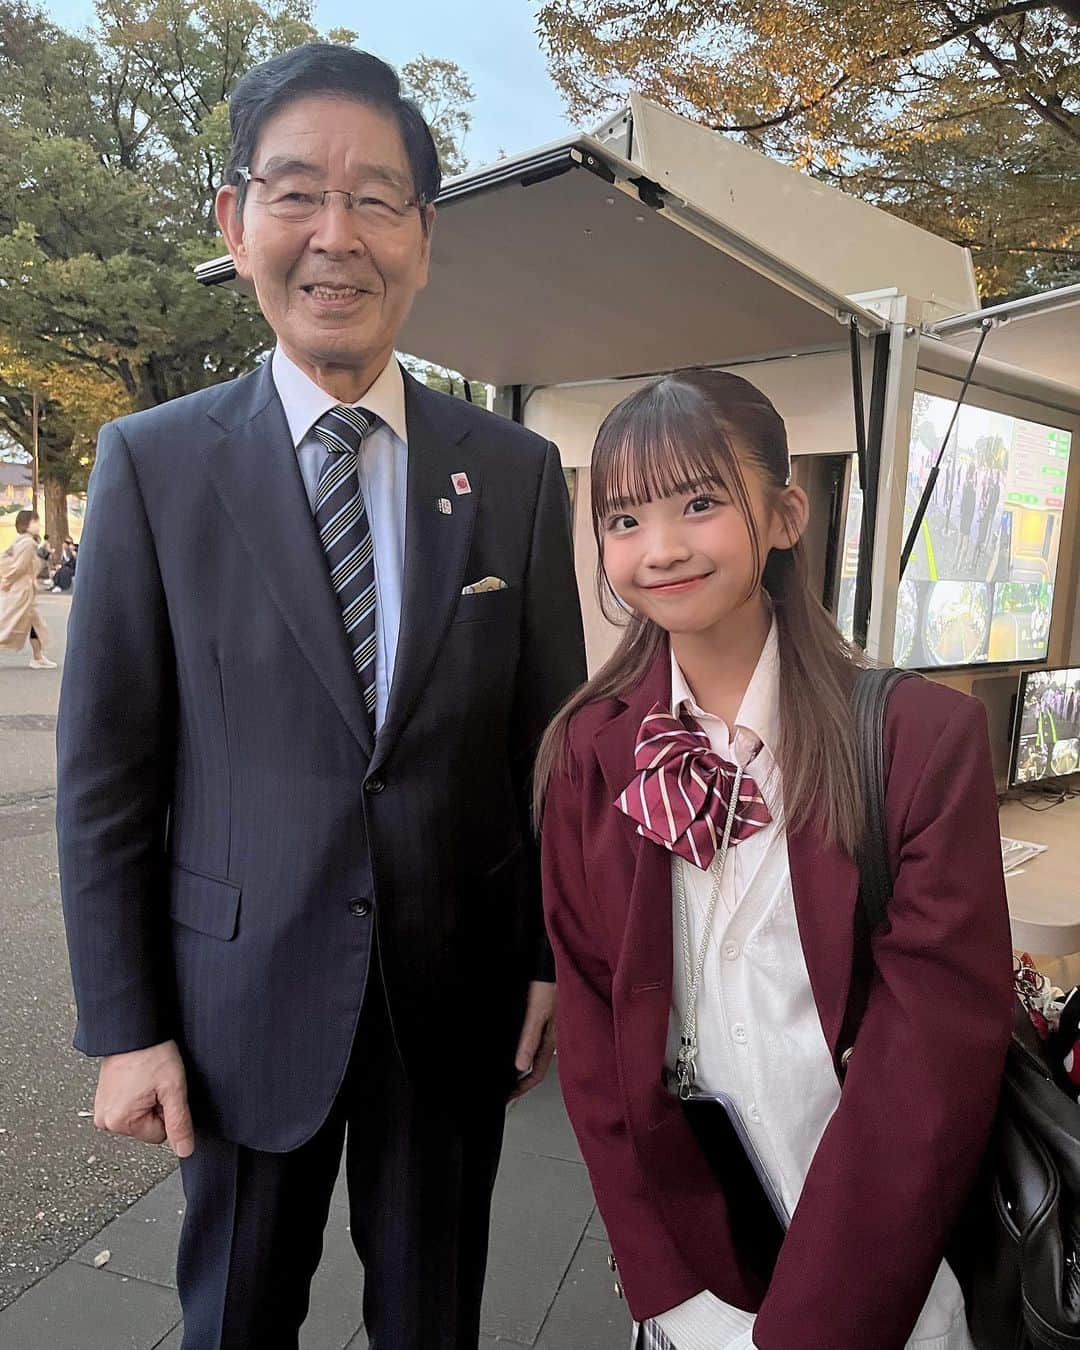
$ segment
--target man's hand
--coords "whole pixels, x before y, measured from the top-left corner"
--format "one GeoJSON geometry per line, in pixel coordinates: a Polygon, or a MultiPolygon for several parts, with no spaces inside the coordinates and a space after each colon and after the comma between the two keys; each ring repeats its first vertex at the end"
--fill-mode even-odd
{"type": "Polygon", "coordinates": [[[520,1098],[542,1082],[547,1073],[554,1053],[557,997],[555,983],[535,981],[530,984],[525,1018],[515,1058],[515,1066],[521,1077],[509,1100],[520,1098]]]}
{"type": "Polygon", "coordinates": [[[189,1157],[194,1150],[194,1131],[187,1098],[185,1070],[176,1042],[171,1040],[148,1048],[104,1057],[100,1066],[94,1113],[94,1126],[107,1132],[129,1136],[144,1142],[159,1144],[167,1140],[177,1158],[189,1157]]]}

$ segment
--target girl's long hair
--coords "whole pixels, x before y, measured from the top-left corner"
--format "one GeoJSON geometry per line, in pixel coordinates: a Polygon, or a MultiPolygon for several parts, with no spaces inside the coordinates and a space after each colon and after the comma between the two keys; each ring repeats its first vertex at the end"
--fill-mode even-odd
{"type": "MultiPolygon", "coordinates": [[[[598,553],[597,583],[602,613],[625,629],[613,654],[558,712],[541,741],[534,774],[534,804],[538,823],[551,775],[565,767],[568,723],[585,704],[631,694],[667,645],[667,632],[650,619],[622,608],[607,579],[602,560],[604,522],[614,510],[715,484],[727,491],[740,509],[751,537],[756,575],[761,565],[761,549],[739,456],[754,463],[774,500],[790,480],[790,462],[785,425],[768,398],[742,377],[707,369],[692,369],[664,376],[624,399],[608,414],[599,431],[591,463],[591,508],[598,553]]],[[[855,673],[864,660],[840,634],[834,620],[809,589],[803,546],[798,543],[787,549],[773,549],[765,560],[761,583],[771,599],[777,622],[780,660],[779,743],[774,752],[782,772],[786,821],[792,832],[812,825],[828,843],[838,844],[853,856],[862,832],[863,815],[850,702],[855,673]]]]}

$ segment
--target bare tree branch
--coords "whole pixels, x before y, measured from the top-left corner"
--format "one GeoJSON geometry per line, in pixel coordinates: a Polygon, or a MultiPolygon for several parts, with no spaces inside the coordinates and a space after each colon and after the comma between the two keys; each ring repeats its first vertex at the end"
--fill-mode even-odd
{"type": "MultiPolygon", "coordinates": [[[[1075,124],[1075,119],[1065,113],[1060,113],[1035,95],[1030,89],[1018,90],[1019,98],[1042,119],[1069,139],[1080,144],[1080,133],[1075,124]]],[[[973,31],[965,35],[969,45],[976,51],[1001,75],[1007,78],[1016,73],[1009,67],[1013,64],[1006,61],[973,31]]],[[[945,5],[946,11],[956,22],[960,22],[951,6],[945,5]]]]}

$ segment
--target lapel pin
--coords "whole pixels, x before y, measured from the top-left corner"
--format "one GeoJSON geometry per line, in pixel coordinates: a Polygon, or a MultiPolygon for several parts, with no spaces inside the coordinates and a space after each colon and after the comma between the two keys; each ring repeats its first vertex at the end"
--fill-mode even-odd
{"type": "Polygon", "coordinates": [[[449,499],[443,498],[439,498],[436,503],[438,511],[443,514],[448,515],[452,514],[452,505],[449,499]]]}
{"type": "Polygon", "coordinates": [[[451,479],[455,492],[459,495],[467,494],[471,493],[471,486],[467,474],[463,472],[458,472],[451,475],[451,479]]]}

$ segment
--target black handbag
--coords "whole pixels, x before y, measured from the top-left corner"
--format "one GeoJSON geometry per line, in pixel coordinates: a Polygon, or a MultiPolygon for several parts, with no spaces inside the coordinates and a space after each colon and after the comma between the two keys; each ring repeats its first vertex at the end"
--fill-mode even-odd
{"type": "MultiPolygon", "coordinates": [[[[994,1129],[981,1172],[946,1254],[964,1291],[969,1328],[977,1350],[1080,1350],[1080,1107],[1054,1081],[1027,1012],[1018,1000],[994,1129]]],[[[893,886],[885,839],[883,726],[886,702],[894,685],[911,673],[887,669],[861,671],[856,684],[853,708],[867,814],[864,842],[859,854],[860,885],[855,937],[853,991],[841,1044],[851,1048],[865,1005],[872,966],[870,935],[885,918],[893,886]]]]}

